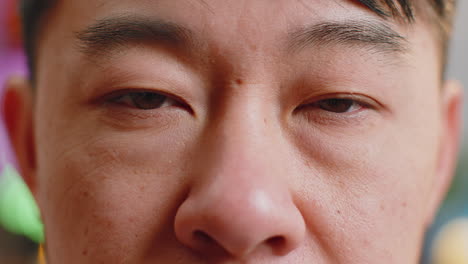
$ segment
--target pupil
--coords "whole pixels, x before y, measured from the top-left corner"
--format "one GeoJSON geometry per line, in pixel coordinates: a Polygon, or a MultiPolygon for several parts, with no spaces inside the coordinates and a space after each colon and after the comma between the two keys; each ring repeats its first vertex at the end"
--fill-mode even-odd
{"type": "Polygon", "coordinates": [[[136,93],[132,95],[132,99],[136,107],[147,110],[149,109],[153,109],[158,108],[163,104],[166,99],[166,96],[160,94],[148,92],[144,92],[140,93],[136,93]]]}
{"type": "Polygon", "coordinates": [[[329,100],[324,100],[320,103],[320,107],[324,110],[337,113],[341,113],[348,112],[353,105],[353,101],[348,99],[327,99],[329,100]]]}

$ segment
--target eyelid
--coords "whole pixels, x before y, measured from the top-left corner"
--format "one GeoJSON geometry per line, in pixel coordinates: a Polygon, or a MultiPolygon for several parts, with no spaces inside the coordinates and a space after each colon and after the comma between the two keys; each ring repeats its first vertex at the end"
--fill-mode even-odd
{"type": "Polygon", "coordinates": [[[153,108],[144,108],[140,107],[138,103],[134,100],[138,99],[134,97],[139,95],[144,96],[149,93],[145,92],[133,92],[131,93],[123,94],[123,95],[111,100],[112,102],[117,103],[122,103],[123,105],[127,105],[138,109],[147,111],[156,109],[160,109],[165,107],[174,106],[180,105],[180,103],[172,98],[167,96],[155,93],[153,93],[162,99],[162,103],[158,104],[159,105],[153,108]]]}
{"type": "Polygon", "coordinates": [[[176,96],[174,96],[169,94],[161,91],[148,89],[143,89],[123,88],[125,89],[121,89],[110,92],[106,94],[99,98],[100,101],[109,101],[118,99],[120,97],[134,93],[154,93],[158,94],[172,98],[177,101],[182,101],[174,97],[176,96]]]}
{"type": "Polygon", "coordinates": [[[333,99],[340,99],[351,100],[368,109],[372,109],[374,110],[382,106],[379,102],[368,96],[359,94],[357,93],[328,93],[330,94],[325,94],[313,97],[313,98],[308,99],[297,108],[301,109],[305,107],[309,107],[319,102],[319,101],[333,99]]]}
{"type": "Polygon", "coordinates": [[[106,94],[100,97],[96,100],[99,103],[105,103],[103,104],[111,103],[117,100],[121,97],[134,93],[153,93],[165,96],[172,100],[176,102],[182,107],[186,109],[191,113],[194,114],[193,110],[187,102],[182,98],[178,96],[164,91],[152,89],[126,88],[121,88],[123,89],[116,90],[106,94]]]}
{"type": "Polygon", "coordinates": [[[325,94],[313,97],[307,100],[293,111],[306,119],[308,123],[325,127],[334,127],[353,126],[361,124],[365,124],[366,120],[372,120],[376,113],[382,114],[381,104],[368,96],[352,93],[333,93],[329,94],[325,94]],[[351,100],[358,104],[360,109],[350,112],[336,113],[321,109],[317,104],[322,100],[326,100],[329,99],[342,99],[351,100]]]}

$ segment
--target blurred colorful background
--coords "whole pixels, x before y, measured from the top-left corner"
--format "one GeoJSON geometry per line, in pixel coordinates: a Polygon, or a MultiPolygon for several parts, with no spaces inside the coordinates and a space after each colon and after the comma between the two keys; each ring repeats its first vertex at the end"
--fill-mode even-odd
{"type": "MultiPolygon", "coordinates": [[[[0,264],[19,264],[34,263],[36,258],[37,246],[42,228],[40,224],[37,209],[34,204],[33,200],[21,178],[17,173],[13,152],[9,144],[7,134],[3,121],[0,117],[0,264]],[[31,227],[36,230],[32,231],[31,227]]],[[[18,74],[25,75],[25,59],[21,49],[20,25],[16,10],[17,10],[17,4],[16,0],[0,0],[0,97],[2,99],[4,84],[8,76],[18,74]]]]}
{"type": "MultiPolygon", "coordinates": [[[[0,117],[0,264],[26,264],[35,263],[38,245],[43,239],[42,230],[38,210],[31,196],[17,171],[14,157],[2,119],[0,117]]],[[[468,145],[465,136],[463,142],[460,161],[455,180],[439,213],[432,227],[427,233],[423,255],[421,259],[421,264],[468,264],[468,145]]],[[[17,14],[17,0],[0,0],[0,107],[5,82],[10,75],[26,75],[25,58],[22,50],[19,18],[17,14]]],[[[459,12],[457,17],[448,70],[448,77],[460,80],[468,90],[468,1],[459,1],[459,12]]],[[[465,120],[468,120],[468,107],[465,106],[465,120]]],[[[468,131],[464,130],[465,135],[468,131]]]]}

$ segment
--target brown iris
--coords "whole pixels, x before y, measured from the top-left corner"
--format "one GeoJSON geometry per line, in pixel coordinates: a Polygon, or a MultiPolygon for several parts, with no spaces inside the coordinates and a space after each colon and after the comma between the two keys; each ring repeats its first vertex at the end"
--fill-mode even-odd
{"type": "Polygon", "coordinates": [[[354,108],[356,103],[354,100],[348,99],[344,99],[334,98],[332,99],[327,99],[318,101],[316,104],[320,109],[331,112],[338,113],[343,113],[348,112],[354,108]]]}

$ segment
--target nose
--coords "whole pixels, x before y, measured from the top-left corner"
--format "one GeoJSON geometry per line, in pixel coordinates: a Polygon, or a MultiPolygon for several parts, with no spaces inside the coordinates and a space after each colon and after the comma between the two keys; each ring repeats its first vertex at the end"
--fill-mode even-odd
{"type": "Polygon", "coordinates": [[[203,255],[225,255],[237,259],[244,259],[255,252],[276,257],[287,255],[302,244],[305,234],[305,223],[299,210],[295,205],[288,181],[287,161],[281,159],[283,154],[262,135],[253,131],[246,133],[237,127],[230,129],[224,129],[224,133],[213,136],[196,162],[198,166],[193,173],[194,179],[189,193],[178,209],[174,224],[176,236],[180,242],[203,255]]]}

